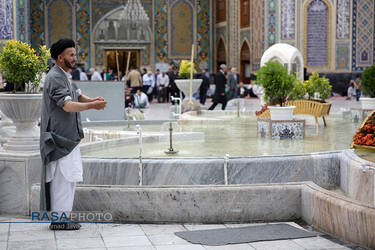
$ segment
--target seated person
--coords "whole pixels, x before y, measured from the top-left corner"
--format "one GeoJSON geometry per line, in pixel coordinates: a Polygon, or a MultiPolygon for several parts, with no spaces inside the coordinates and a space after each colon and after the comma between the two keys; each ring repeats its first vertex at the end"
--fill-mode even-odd
{"type": "Polygon", "coordinates": [[[239,86],[237,89],[237,96],[240,98],[244,98],[248,95],[248,91],[246,87],[245,88],[242,81],[241,83],[240,81],[239,86]]]}
{"type": "Polygon", "coordinates": [[[150,104],[147,95],[140,90],[142,89],[137,89],[137,91],[135,95],[134,96],[134,107],[137,108],[149,108],[150,104]]]}
{"type": "Polygon", "coordinates": [[[207,97],[208,98],[213,98],[214,93],[213,92],[211,88],[210,87],[207,91],[207,95],[206,93],[207,97]]]}
{"type": "Polygon", "coordinates": [[[356,90],[355,83],[353,82],[351,82],[349,87],[347,91],[347,96],[346,100],[351,100],[352,96],[354,98],[356,94],[356,90]]]}
{"type": "Polygon", "coordinates": [[[249,92],[248,90],[250,97],[252,97],[257,98],[259,94],[260,90],[259,86],[256,83],[255,85],[253,80],[251,80],[251,83],[249,87],[249,92]]]}

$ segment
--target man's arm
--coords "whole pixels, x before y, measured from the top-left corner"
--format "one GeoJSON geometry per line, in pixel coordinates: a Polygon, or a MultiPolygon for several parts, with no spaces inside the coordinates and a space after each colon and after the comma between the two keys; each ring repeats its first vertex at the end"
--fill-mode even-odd
{"type": "Polygon", "coordinates": [[[107,102],[105,101],[98,101],[98,100],[91,102],[74,102],[70,100],[66,100],[63,109],[67,112],[81,112],[86,110],[93,109],[100,110],[105,108],[107,102]]]}

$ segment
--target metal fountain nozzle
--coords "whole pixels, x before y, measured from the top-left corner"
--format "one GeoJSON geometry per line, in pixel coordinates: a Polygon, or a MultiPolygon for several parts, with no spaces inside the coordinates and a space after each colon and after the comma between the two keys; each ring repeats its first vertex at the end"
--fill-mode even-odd
{"type": "Polygon", "coordinates": [[[141,131],[141,129],[140,125],[136,125],[137,133],[138,135],[141,131]]]}

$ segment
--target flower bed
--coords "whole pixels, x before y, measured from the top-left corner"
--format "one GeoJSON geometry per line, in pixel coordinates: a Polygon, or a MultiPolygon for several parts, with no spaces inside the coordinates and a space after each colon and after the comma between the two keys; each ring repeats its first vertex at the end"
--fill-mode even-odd
{"type": "Polygon", "coordinates": [[[352,142],[351,148],[352,148],[375,149],[375,111],[374,109],[367,117],[362,124],[359,129],[353,137],[353,144],[352,142]]]}

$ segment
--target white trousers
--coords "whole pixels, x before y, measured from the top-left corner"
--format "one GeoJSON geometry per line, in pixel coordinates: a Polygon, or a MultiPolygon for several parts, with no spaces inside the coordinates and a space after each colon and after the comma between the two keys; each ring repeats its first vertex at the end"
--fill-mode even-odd
{"type": "Polygon", "coordinates": [[[58,167],[58,163],[56,169],[54,173],[54,177],[50,183],[50,194],[51,208],[51,212],[55,211],[58,212],[68,212],[67,215],[72,211],[74,199],[75,190],[76,186],[76,182],[68,182],[65,178],[61,171],[59,165],[58,167]]]}

